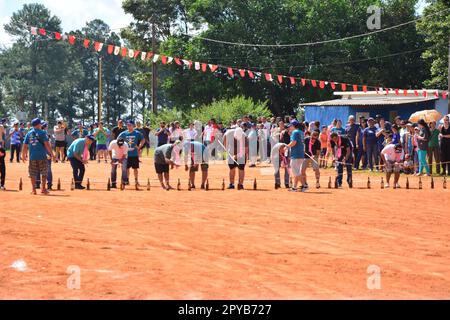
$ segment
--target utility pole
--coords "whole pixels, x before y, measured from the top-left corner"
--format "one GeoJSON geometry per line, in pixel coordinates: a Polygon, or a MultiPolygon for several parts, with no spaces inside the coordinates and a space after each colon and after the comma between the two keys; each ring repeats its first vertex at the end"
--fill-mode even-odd
{"type": "MultiPolygon", "coordinates": [[[[157,112],[157,66],[155,62],[152,62],[152,111],[155,115],[157,112]]],[[[152,51],[154,55],[156,52],[156,29],[154,21],[154,20],[153,16],[151,20],[152,28],[152,51]]]]}
{"type": "Polygon", "coordinates": [[[102,120],[102,57],[99,57],[99,68],[98,75],[99,81],[98,100],[98,122],[101,122],[102,120]]]}
{"type": "Polygon", "coordinates": [[[131,117],[133,120],[134,116],[134,81],[135,80],[131,79],[131,117]]]}
{"type": "Polygon", "coordinates": [[[448,65],[448,93],[447,91],[448,107],[447,114],[450,114],[450,36],[449,39],[449,48],[448,65]]]}

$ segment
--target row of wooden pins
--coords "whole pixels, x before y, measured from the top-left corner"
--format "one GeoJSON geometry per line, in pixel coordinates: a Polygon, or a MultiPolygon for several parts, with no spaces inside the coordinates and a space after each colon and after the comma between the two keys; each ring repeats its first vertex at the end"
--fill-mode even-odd
{"type": "MultiPolygon", "coordinates": [[[[422,179],[423,178],[419,177],[419,190],[423,189],[423,184],[422,179]]],[[[443,189],[447,189],[447,179],[448,178],[444,177],[443,182],[443,189]]],[[[435,184],[434,179],[432,176],[430,184],[432,190],[433,189],[435,188],[435,184]]],[[[410,186],[409,177],[406,177],[406,189],[410,189],[410,186]]],[[[329,177],[328,188],[332,190],[332,179],[333,178],[329,177]]],[[[368,177],[367,184],[367,189],[371,189],[371,182],[370,177],[368,177]]],[[[381,189],[385,188],[384,178],[382,176],[381,181],[381,189]]],[[[335,180],[335,187],[337,190],[338,186],[337,178],[335,180]]],[[[394,189],[396,189],[396,185],[394,183],[394,189]]]]}

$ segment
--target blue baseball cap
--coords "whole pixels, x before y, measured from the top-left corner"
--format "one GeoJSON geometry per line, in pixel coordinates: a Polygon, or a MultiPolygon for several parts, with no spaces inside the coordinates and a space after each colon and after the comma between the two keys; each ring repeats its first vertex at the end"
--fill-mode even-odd
{"type": "Polygon", "coordinates": [[[48,123],[44,121],[44,122],[41,123],[42,128],[44,128],[48,127],[48,123]]]}
{"type": "Polygon", "coordinates": [[[95,141],[95,137],[93,135],[89,135],[85,137],[92,141],[95,141]]]}
{"type": "Polygon", "coordinates": [[[299,126],[300,124],[301,123],[296,120],[292,120],[287,126],[289,128],[293,126],[299,126]]]}
{"type": "Polygon", "coordinates": [[[42,123],[41,119],[37,118],[36,118],[32,120],[31,125],[34,127],[42,124],[42,123]]]}
{"type": "Polygon", "coordinates": [[[134,121],[133,120],[129,120],[125,123],[128,125],[135,125],[134,121]]]}

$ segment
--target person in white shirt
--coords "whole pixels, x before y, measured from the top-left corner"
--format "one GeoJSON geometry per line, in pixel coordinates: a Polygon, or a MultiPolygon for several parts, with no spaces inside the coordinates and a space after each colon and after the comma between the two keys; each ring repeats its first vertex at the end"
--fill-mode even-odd
{"type": "Polygon", "coordinates": [[[173,143],[176,141],[184,139],[183,138],[183,131],[182,131],[180,123],[177,121],[176,120],[173,124],[173,126],[169,129],[170,133],[170,142],[173,143]]]}
{"type": "Polygon", "coordinates": [[[400,174],[401,164],[404,158],[404,153],[403,148],[401,144],[388,144],[381,152],[381,157],[383,158],[386,168],[386,183],[385,188],[390,188],[390,179],[393,172],[394,174],[394,184],[396,188],[400,188],[399,181],[400,174]]]}
{"type": "Polygon", "coordinates": [[[190,123],[189,126],[189,128],[184,130],[184,135],[185,141],[195,141],[197,138],[198,133],[196,129],[194,127],[194,123],[190,123]]]}
{"type": "Polygon", "coordinates": [[[129,146],[122,137],[118,139],[111,141],[108,149],[111,161],[112,168],[111,173],[111,188],[117,188],[117,168],[120,164],[122,167],[122,173],[121,180],[124,185],[128,181],[127,168],[127,160],[128,156],[129,146]]]}

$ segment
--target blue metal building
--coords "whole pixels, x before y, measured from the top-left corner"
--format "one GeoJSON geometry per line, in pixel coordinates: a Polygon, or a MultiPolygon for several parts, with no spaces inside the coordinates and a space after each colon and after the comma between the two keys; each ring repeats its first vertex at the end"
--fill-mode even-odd
{"type": "Polygon", "coordinates": [[[392,122],[395,117],[399,116],[403,119],[408,119],[414,112],[431,109],[436,109],[443,114],[447,114],[447,101],[443,99],[435,98],[434,94],[437,90],[430,90],[426,97],[422,96],[415,96],[414,91],[409,91],[408,96],[398,96],[393,93],[388,95],[386,93],[380,94],[373,92],[353,92],[349,93],[341,92],[336,92],[335,95],[342,95],[341,99],[330,100],[320,102],[301,104],[305,111],[305,122],[320,121],[321,124],[326,125],[330,124],[335,119],[340,119],[345,124],[350,115],[354,115],[357,119],[361,116],[367,117],[374,117],[379,114],[387,120],[392,122]]]}

